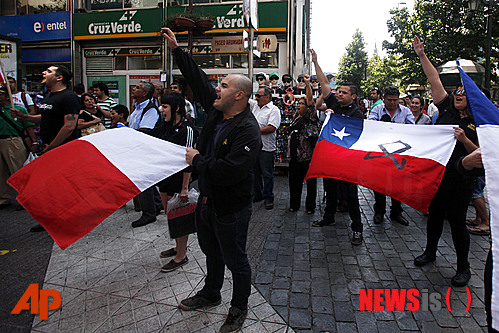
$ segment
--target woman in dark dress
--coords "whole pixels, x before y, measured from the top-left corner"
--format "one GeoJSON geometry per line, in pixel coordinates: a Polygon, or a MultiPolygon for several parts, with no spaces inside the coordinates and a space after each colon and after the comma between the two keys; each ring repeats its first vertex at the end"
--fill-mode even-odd
{"type": "Polygon", "coordinates": [[[91,128],[101,123],[101,118],[106,117],[111,119],[111,112],[103,110],[100,106],[98,106],[96,98],[88,93],[83,93],[80,100],[82,107],[82,109],[79,114],[77,128],[84,131],[82,131],[82,135],[87,135],[101,130],[88,131],[84,129],[91,128]]]}
{"type": "MultiPolygon", "coordinates": [[[[311,126],[320,129],[319,123],[311,88],[309,75],[304,75],[304,79],[306,86],[306,98],[302,97],[298,100],[296,113],[293,121],[289,128],[290,134],[288,138],[289,177],[290,199],[290,203],[289,212],[297,211],[300,207],[303,182],[309,167],[313,152],[318,136],[310,135],[309,130],[311,126]]],[[[316,178],[311,178],[306,181],[307,185],[306,210],[308,214],[313,214],[316,206],[316,192],[317,182],[316,178]]]]}
{"type": "Polygon", "coordinates": [[[467,284],[471,276],[468,259],[468,255],[470,243],[470,237],[466,225],[466,217],[467,209],[474,188],[475,178],[460,174],[457,170],[456,164],[464,156],[478,148],[478,144],[474,121],[471,117],[467,107],[466,93],[462,84],[455,90],[453,95],[448,95],[444,88],[437,71],[425,54],[423,44],[416,35],[413,44],[416,53],[419,57],[424,71],[431,85],[434,102],[440,112],[436,124],[451,124],[456,125],[455,129],[456,145],[449,161],[446,166],[443,178],[429,208],[429,214],[427,224],[427,241],[426,248],[423,254],[415,258],[414,262],[415,266],[423,266],[435,260],[439,240],[443,230],[444,219],[447,217],[450,226],[457,259],[457,266],[456,275],[450,280],[453,286],[461,287],[467,284]]]}
{"type": "MultiPolygon", "coordinates": [[[[172,93],[161,98],[161,112],[164,122],[152,131],[152,135],[161,139],[186,147],[193,147],[197,136],[193,126],[186,117],[185,100],[183,96],[177,93],[172,93]]],[[[187,203],[188,199],[189,183],[191,172],[191,166],[161,181],[158,185],[165,212],[167,212],[168,201],[172,198],[175,193],[179,193],[182,201],[187,203]]],[[[175,239],[176,243],[175,247],[165,251],[161,252],[160,257],[165,258],[175,256],[170,262],[163,266],[161,272],[168,272],[174,270],[188,262],[186,254],[188,234],[175,239]]]]}

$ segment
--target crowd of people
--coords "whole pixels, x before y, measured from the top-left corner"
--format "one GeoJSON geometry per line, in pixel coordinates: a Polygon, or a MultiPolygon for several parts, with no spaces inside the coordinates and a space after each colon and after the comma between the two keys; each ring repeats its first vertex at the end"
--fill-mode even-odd
{"type": "MultiPolygon", "coordinates": [[[[429,208],[425,251],[414,260],[415,266],[423,266],[435,260],[445,217],[449,222],[457,256],[457,272],[450,282],[455,286],[466,286],[471,276],[468,259],[470,234],[486,235],[490,233],[489,220],[484,198],[485,177],[468,172],[465,157],[480,150],[473,119],[469,111],[464,87],[460,85],[451,93],[445,90],[435,68],[427,58],[421,41],[415,36],[413,46],[431,85],[433,104],[419,95],[402,97],[398,87],[388,86],[382,91],[374,86],[368,100],[359,98],[360,90],[354,83],[344,82],[335,87],[330,86],[331,80],[321,69],[316,51],[310,50],[316,75],[299,74],[296,87],[290,74],[283,75],[259,73],[255,77],[259,88],[253,96],[252,81],[244,75],[230,74],[215,88],[191,57],[180,48],[173,33],[165,27],[162,32],[183,76],[192,90],[196,101],[206,113],[206,121],[200,133],[195,126],[196,112],[192,104],[183,94],[183,85],[174,81],[167,90],[157,83],[141,81],[131,90],[134,101],[132,112],[109,96],[109,89],[105,83],[97,82],[86,91],[82,83],[70,90],[71,72],[63,66],[50,66],[43,74],[43,82],[49,92],[38,106],[28,94],[18,91],[16,79],[9,78],[10,100],[7,87],[0,87],[0,157],[0,209],[12,204],[11,190],[6,183],[7,178],[21,168],[29,152],[42,154],[76,138],[121,126],[125,126],[185,147],[188,167],[140,193],[134,200],[135,208],[142,216],[130,226],[137,228],[154,222],[162,210],[167,212],[169,200],[176,194],[186,203],[192,180],[197,179],[200,194],[195,213],[195,220],[199,243],[207,261],[207,274],[203,288],[195,295],[181,301],[179,307],[186,311],[219,304],[225,265],[232,273],[234,282],[231,306],[221,332],[231,332],[241,327],[247,314],[247,305],[250,292],[251,271],[246,253],[247,234],[253,203],[264,201],[265,209],[274,209],[274,173],[279,129],[285,118],[291,119],[285,131],[286,137],[289,184],[289,212],[294,213],[301,208],[303,185],[322,124],[328,112],[367,120],[419,125],[454,124],[457,142],[438,190],[429,208]],[[471,201],[478,212],[475,220],[466,221],[467,206],[471,201]]],[[[348,211],[351,221],[351,244],[358,245],[363,242],[363,227],[356,184],[324,177],[325,209],[322,218],[312,223],[314,227],[334,226],[336,211],[348,211]]],[[[168,273],[187,263],[187,243],[189,235],[185,234],[175,239],[176,246],[161,252],[161,258],[173,257],[161,270],[168,273]]],[[[317,178],[306,180],[305,211],[314,215],[317,201],[317,178]]],[[[373,223],[383,223],[386,211],[386,195],[375,192],[373,223]]],[[[390,221],[406,226],[410,223],[404,218],[401,202],[391,198],[390,221]]],[[[37,224],[30,231],[44,231],[43,227],[37,224]]]]}

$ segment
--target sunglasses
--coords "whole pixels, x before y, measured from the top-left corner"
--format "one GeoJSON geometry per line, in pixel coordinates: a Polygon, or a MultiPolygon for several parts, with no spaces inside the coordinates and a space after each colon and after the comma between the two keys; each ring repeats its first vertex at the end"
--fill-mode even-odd
{"type": "Polygon", "coordinates": [[[464,89],[457,89],[453,91],[454,95],[461,94],[462,96],[466,96],[466,93],[464,89]]]}
{"type": "Polygon", "coordinates": [[[264,81],[265,79],[261,77],[256,78],[257,81],[264,81]]]}
{"type": "Polygon", "coordinates": [[[302,78],[298,79],[298,82],[304,82],[304,79],[300,79],[302,78]]]}
{"type": "Polygon", "coordinates": [[[260,98],[265,96],[267,95],[255,94],[256,99],[257,98],[260,98]]]}
{"type": "Polygon", "coordinates": [[[282,83],[291,83],[292,81],[293,80],[286,79],[282,81],[284,82],[282,83]]]}
{"type": "Polygon", "coordinates": [[[271,78],[270,76],[270,80],[277,80],[280,78],[276,76],[272,76],[271,78]]]}
{"type": "Polygon", "coordinates": [[[318,80],[311,80],[311,83],[318,83],[318,80]]]}

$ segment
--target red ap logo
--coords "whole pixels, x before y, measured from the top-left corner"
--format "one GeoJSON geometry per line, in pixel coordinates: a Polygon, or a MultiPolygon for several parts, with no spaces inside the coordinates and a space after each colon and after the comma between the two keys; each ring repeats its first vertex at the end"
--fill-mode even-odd
{"type": "Polygon", "coordinates": [[[60,293],[56,290],[50,289],[39,289],[39,284],[34,283],[29,285],[27,289],[18,302],[10,314],[19,314],[23,310],[31,310],[31,314],[40,314],[40,320],[48,320],[48,310],[57,310],[61,305],[61,297],[60,293]],[[53,300],[49,303],[49,297],[53,300]],[[31,298],[31,302],[29,301],[31,298]]]}

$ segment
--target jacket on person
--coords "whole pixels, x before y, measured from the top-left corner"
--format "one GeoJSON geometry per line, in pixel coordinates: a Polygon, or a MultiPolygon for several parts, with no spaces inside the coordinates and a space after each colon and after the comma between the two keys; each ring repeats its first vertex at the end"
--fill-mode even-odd
{"type": "Polygon", "coordinates": [[[203,177],[211,190],[208,199],[213,204],[216,214],[221,216],[233,213],[250,204],[252,200],[253,180],[253,168],[262,146],[259,126],[248,104],[243,112],[239,113],[223,130],[215,144],[213,157],[207,154],[209,147],[212,143],[216,125],[223,120],[223,113],[212,106],[217,95],[215,90],[208,80],[207,76],[198,66],[191,57],[179,47],[173,51],[179,68],[191,87],[196,99],[207,112],[206,122],[198,138],[197,149],[200,153],[193,158],[193,173],[203,177]]]}

